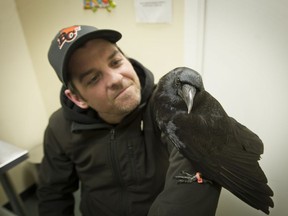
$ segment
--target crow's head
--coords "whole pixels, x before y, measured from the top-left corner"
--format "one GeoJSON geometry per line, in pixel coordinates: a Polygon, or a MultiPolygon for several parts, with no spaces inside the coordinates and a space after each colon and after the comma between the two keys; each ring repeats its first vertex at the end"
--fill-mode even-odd
{"type": "Polygon", "coordinates": [[[191,110],[193,105],[193,99],[195,95],[197,90],[204,90],[204,86],[203,84],[201,75],[195,71],[189,68],[185,67],[178,67],[171,71],[161,78],[158,84],[158,89],[157,91],[164,95],[169,97],[170,101],[174,104],[181,102],[184,100],[186,104],[188,111],[189,114],[191,110]]]}

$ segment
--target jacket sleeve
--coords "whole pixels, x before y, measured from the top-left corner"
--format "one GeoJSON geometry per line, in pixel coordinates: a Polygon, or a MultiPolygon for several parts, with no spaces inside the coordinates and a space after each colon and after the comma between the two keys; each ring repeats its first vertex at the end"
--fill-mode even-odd
{"type": "Polygon", "coordinates": [[[175,147],[171,147],[170,152],[169,165],[168,170],[166,176],[165,185],[163,190],[158,196],[155,200],[150,209],[148,216],[173,216],[177,215],[186,216],[215,216],[219,198],[221,190],[221,187],[215,183],[211,184],[209,183],[205,183],[201,184],[196,182],[184,184],[178,184],[176,179],[174,177],[178,175],[183,171],[193,174],[198,170],[193,170],[189,161],[183,157],[175,147]]]}
{"type": "Polygon", "coordinates": [[[78,188],[78,180],[73,163],[65,153],[59,144],[53,133],[52,129],[48,126],[46,129],[44,137],[44,157],[40,165],[39,172],[39,182],[37,194],[38,195],[39,203],[38,210],[39,208],[39,216],[70,216],[74,215],[74,198],[73,194],[78,188]]]}

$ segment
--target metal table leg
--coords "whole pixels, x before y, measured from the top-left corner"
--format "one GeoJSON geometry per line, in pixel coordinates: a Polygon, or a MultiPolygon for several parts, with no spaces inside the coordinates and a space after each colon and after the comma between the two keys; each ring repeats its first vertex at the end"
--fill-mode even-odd
{"type": "Polygon", "coordinates": [[[7,196],[10,201],[12,208],[14,212],[17,216],[27,216],[26,211],[25,209],[22,201],[16,192],[11,182],[7,173],[1,173],[0,178],[0,180],[2,184],[7,196]]]}

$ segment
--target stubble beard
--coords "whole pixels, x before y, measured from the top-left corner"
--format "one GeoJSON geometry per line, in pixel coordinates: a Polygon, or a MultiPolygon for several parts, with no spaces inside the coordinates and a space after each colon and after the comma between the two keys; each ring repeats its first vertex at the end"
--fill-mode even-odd
{"type": "Polygon", "coordinates": [[[141,99],[141,92],[138,88],[134,86],[135,87],[130,87],[131,89],[129,92],[124,95],[121,96],[118,101],[116,99],[115,105],[119,111],[123,113],[127,113],[127,114],[134,110],[136,107],[140,105],[141,99]]]}

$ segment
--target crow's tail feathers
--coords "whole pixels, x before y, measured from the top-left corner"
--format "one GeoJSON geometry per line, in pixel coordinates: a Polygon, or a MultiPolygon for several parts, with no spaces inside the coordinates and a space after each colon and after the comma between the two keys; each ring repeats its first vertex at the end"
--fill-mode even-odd
{"type": "Polygon", "coordinates": [[[259,165],[257,161],[256,155],[252,154],[245,154],[245,158],[239,154],[230,152],[229,155],[233,155],[232,159],[231,161],[231,156],[226,162],[224,157],[222,163],[221,170],[219,173],[220,177],[222,186],[238,197],[240,199],[256,209],[260,210],[269,215],[269,207],[273,208],[274,206],[273,200],[270,198],[273,196],[273,192],[271,188],[267,185],[267,179],[264,173],[259,165]]]}

